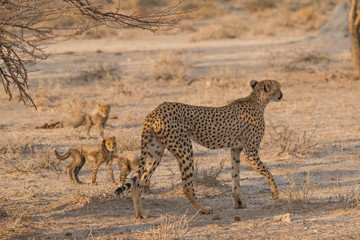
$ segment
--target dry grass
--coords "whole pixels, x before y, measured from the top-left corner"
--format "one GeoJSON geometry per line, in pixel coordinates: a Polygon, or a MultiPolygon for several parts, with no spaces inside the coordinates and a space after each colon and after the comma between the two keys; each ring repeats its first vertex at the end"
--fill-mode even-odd
{"type": "Polygon", "coordinates": [[[86,70],[84,70],[78,75],[67,79],[67,84],[86,85],[98,82],[102,82],[100,83],[107,82],[118,81],[121,79],[119,71],[119,67],[115,65],[107,65],[99,64],[101,65],[96,65],[90,69],[86,70]]]}
{"type": "Polygon", "coordinates": [[[317,144],[313,139],[314,134],[316,129],[311,130],[309,133],[306,131],[299,132],[294,130],[288,125],[276,127],[271,123],[271,127],[274,132],[269,134],[273,137],[273,141],[280,145],[280,151],[278,154],[278,156],[289,154],[295,156],[301,156],[309,154],[313,151],[317,144]]]}
{"type": "Polygon", "coordinates": [[[345,196],[345,202],[346,204],[345,209],[352,208],[360,209],[360,188],[353,188],[355,189],[351,189],[349,193],[345,196]]]}
{"type": "Polygon", "coordinates": [[[159,54],[159,57],[154,63],[150,70],[151,74],[150,79],[154,80],[171,81],[175,81],[175,82],[184,80],[188,77],[189,71],[191,68],[191,64],[189,60],[185,56],[175,52],[163,52],[159,54]]]}
{"type": "Polygon", "coordinates": [[[52,147],[48,147],[47,150],[42,151],[38,151],[34,160],[34,167],[36,170],[43,169],[49,170],[52,171],[57,171],[57,172],[61,171],[60,164],[60,162],[53,158],[53,149],[52,147]]]}
{"type": "Polygon", "coordinates": [[[118,151],[120,153],[124,151],[133,151],[140,150],[141,147],[140,144],[141,141],[140,138],[135,136],[135,133],[133,133],[132,136],[121,136],[117,137],[117,141],[118,151]]]}
{"type": "Polygon", "coordinates": [[[285,190],[285,194],[292,202],[297,203],[308,203],[312,198],[315,192],[318,190],[319,184],[317,184],[311,183],[311,179],[312,175],[308,170],[306,179],[304,183],[302,184],[296,183],[299,181],[294,181],[294,177],[287,175],[283,176],[286,178],[290,185],[290,187],[285,190]]]}
{"type": "Polygon", "coordinates": [[[203,184],[207,186],[219,186],[221,183],[219,179],[219,175],[223,172],[224,168],[224,164],[225,160],[223,159],[219,162],[219,166],[213,166],[207,169],[200,169],[198,165],[198,161],[195,161],[195,164],[194,169],[195,167],[194,176],[194,181],[198,184],[203,184]]]}
{"type": "Polygon", "coordinates": [[[209,27],[201,28],[196,33],[192,34],[188,41],[192,42],[196,42],[201,41],[225,39],[238,38],[249,30],[247,26],[240,17],[236,16],[224,16],[215,24],[210,28],[209,27]]]}
{"type": "Polygon", "coordinates": [[[51,146],[46,150],[38,150],[35,145],[28,143],[22,144],[3,146],[1,148],[2,155],[0,159],[2,167],[6,173],[23,173],[27,174],[32,173],[37,173],[39,170],[44,169],[54,171],[60,171],[59,163],[53,160],[51,146]]]}
{"type": "Polygon", "coordinates": [[[106,198],[106,194],[102,194],[102,195],[97,192],[93,191],[87,191],[80,186],[74,186],[74,188],[69,190],[69,191],[64,192],[64,200],[67,204],[79,207],[87,205],[93,202],[98,200],[102,200],[106,198]]]}
{"type": "Polygon", "coordinates": [[[165,216],[161,215],[159,219],[153,226],[150,231],[138,234],[139,239],[153,239],[162,240],[175,239],[180,240],[186,238],[186,234],[190,231],[191,228],[189,224],[198,214],[198,212],[189,219],[185,213],[183,216],[165,216]]]}
{"type": "Polygon", "coordinates": [[[277,1],[273,0],[246,0],[244,3],[245,8],[252,12],[264,11],[266,9],[277,7],[276,6],[277,1]]]}

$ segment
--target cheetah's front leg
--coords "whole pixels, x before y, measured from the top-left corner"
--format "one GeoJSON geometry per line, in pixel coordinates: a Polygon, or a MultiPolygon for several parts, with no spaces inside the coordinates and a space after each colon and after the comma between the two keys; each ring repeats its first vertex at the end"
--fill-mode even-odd
{"type": "Polygon", "coordinates": [[[278,200],[279,196],[276,184],[274,179],[271,173],[261,161],[257,153],[258,152],[245,152],[244,157],[245,160],[251,165],[253,169],[265,177],[271,189],[273,197],[278,200]]]}

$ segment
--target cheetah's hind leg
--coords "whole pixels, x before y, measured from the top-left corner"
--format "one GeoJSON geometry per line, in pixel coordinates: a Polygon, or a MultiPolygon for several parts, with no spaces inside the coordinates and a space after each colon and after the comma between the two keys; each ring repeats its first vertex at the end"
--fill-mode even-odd
{"type": "MultiPolygon", "coordinates": [[[[209,214],[213,212],[211,207],[201,205],[196,198],[193,183],[194,166],[193,161],[193,153],[191,140],[187,136],[181,135],[183,136],[176,136],[172,139],[182,139],[182,147],[186,151],[179,151],[179,149],[168,147],[168,149],[176,158],[178,162],[181,173],[182,182],[184,194],[195,208],[198,211],[204,214],[209,214]]],[[[169,140],[169,145],[174,143],[169,140]]]]}

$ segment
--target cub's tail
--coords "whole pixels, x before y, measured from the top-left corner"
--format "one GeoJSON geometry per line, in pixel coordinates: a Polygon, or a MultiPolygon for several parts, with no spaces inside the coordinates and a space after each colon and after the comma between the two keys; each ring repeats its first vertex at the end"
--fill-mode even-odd
{"type": "Polygon", "coordinates": [[[70,150],[66,153],[64,155],[60,155],[54,147],[54,152],[56,156],[59,160],[64,160],[68,158],[71,154],[70,150]]]}
{"type": "Polygon", "coordinates": [[[83,124],[85,120],[85,115],[83,115],[79,121],[73,126],[73,128],[77,128],[83,124]]]}

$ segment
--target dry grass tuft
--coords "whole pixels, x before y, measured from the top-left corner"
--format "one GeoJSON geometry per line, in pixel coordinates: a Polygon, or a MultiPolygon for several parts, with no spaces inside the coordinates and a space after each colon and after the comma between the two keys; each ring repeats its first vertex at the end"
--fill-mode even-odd
{"type": "Polygon", "coordinates": [[[214,25],[211,28],[207,27],[202,28],[191,36],[189,39],[190,42],[194,42],[212,40],[226,39],[237,38],[241,36],[241,35],[249,30],[245,23],[238,17],[232,16],[225,16],[219,21],[214,25]]]}
{"type": "Polygon", "coordinates": [[[287,125],[285,126],[276,127],[271,123],[271,127],[273,131],[273,134],[269,133],[272,137],[274,142],[278,143],[280,146],[280,151],[278,154],[278,156],[289,154],[295,156],[302,156],[311,153],[314,148],[316,147],[317,143],[313,141],[313,137],[315,129],[308,133],[304,130],[302,133],[298,133],[287,125]],[[282,130],[278,130],[279,127],[282,130]]]}
{"type": "Polygon", "coordinates": [[[246,0],[244,3],[245,9],[246,7],[249,11],[254,12],[264,11],[266,9],[277,7],[276,6],[277,1],[273,0],[246,0]]]}
{"type": "Polygon", "coordinates": [[[34,144],[30,143],[18,143],[14,144],[8,144],[0,146],[0,154],[4,156],[5,155],[14,155],[16,156],[26,154],[30,154],[35,152],[36,147],[34,144]]]}
{"type": "Polygon", "coordinates": [[[2,163],[2,167],[6,173],[22,173],[26,174],[33,173],[37,173],[39,170],[44,169],[54,171],[60,171],[59,162],[55,161],[52,156],[52,151],[50,146],[46,151],[39,150],[32,144],[21,144],[17,145],[11,145],[7,147],[2,147],[1,149],[2,155],[0,159],[2,163]]]}
{"type": "Polygon", "coordinates": [[[8,216],[8,214],[6,210],[2,205],[0,208],[0,219],[8,216]]]}
{"type": "Polygon", "coordinates": [[[140,150],[141,147],[140,144],[141,141],[140,138],[135,136],[135,134],[134,133],[131,137],[127,136],[123,136],[117,137],[118,145],[117,143],[119,153],[123,152],[124,151],[131,151],[140,150]]]}
{"type": "Polygon", "coordinates": [[[319,51],[305,52],[301,51],[299,52],[295,52],[295,55],[290,55],[291,53],[282,54],[278,53],[271,53],[270,56],[269,66],[274,69],[281,72],[293,72],[304,71],[311,72],[315,71],[319,64],[323,63],[327,65],[331,60],[325,53],[319,51]]]}
{"type": "Polygon", "coordinates": [[[345,197],[346,208],[353,208],[360,209],[360,189],[358,188],[356,189],[351,189],[350,191],[345,197]]]}
{"type": "Polygon", "coordinates": [[[86,205],[112,197],[111,193],[107,194],[103,193],[98,192],[100,191],[89,191],[85,189],[83,189],[81,185],[79,186],[74,186],[74,188],[69,190],[64,193],[64,200],[67,204],[72,205],[78,207],[86,206],[86,205]]]}
{"type": "Polygon", "coordinates": [[[207,186],[219,186],[221,182],[220,182],[218,178],[221,173],[224,169],[224,162],[225,160],[224,159],[219,162],[219,166],[215,167],[216,166],[213,166],[208,169],[200,169],[198,165],[198,161],[195,162],[194,181],[199,184],[203,184],[207,186]]]}
{"type": "Polygon", "coordinates": [[[159,221],[154,224],[154,225],[149,232],[141,233],[140,235],[140,239],[155,239],[159,240],[178,239],[178,240],[185,239],[186,235],[190,230],[191,229],[189,225],[190,222],[197,216],[198,212],[196,214],[189,219],[187,217],[185,213],[183,216],[177,217],[179,216],[165,216],[161,215],[159,221]]]}
{"type": "Polygon", "coordinates": [[[293,177],[286,175],[284,176],[290,184],[290,188],[285,189],[285,194],[292,202],[299,203],[308,203],[312,198],[314,194],[317,190],[319,186],[319,184],[315,184],[311,183],[311,179],[312,175],[308,170],[306,180],[302,185],[298,183],[295,182],[293,177]]]}
{"type": "Polygon", "coordinates": [[[173,52],[162,52],[159,56],[150,70],[151,74],[150,78],[154,80],[173,81],[180,81],[188,78],[188,72],[191,67],[190,61],[184,56],[173,52]]]}
{"type": "Polygon", "coordinates": [[[101,65],[97,65],[90,69],[82,71],[78,76],[76,76],[72,77],[67,80],[67,84],[86,85],[98,82],[108,82],[117,81],[121,79],[119,72],[119,67],[115,65],[107,65],[99,64],[101,65]]]}
{"type": "Polygon", "coordinates": [[[60,162],[56,160],[54,160],[53,153],[53,148],[51,147],[44,151],[38,151],[34,160],[34,169],[38,170],[40,169],[44,169],[57,172],[62,170],[61,169],[60,166],[60,162]]]}

